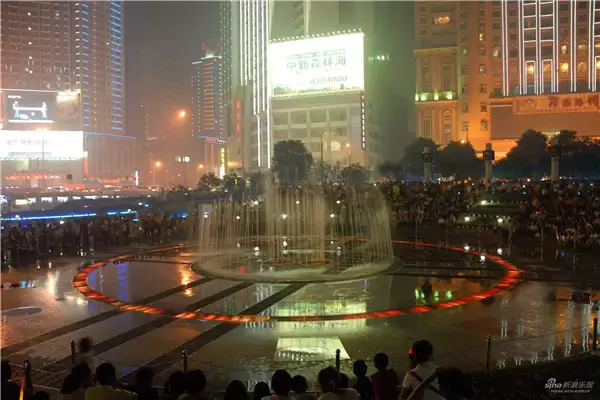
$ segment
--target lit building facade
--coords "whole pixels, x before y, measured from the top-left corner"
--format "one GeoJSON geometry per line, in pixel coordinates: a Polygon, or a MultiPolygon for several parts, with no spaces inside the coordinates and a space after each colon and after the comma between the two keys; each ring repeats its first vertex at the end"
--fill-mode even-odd
{"type": "Polygon", "coordinates": [[[203,164],[207,171],[220,175],[220,164],[219,160],[220,148],[225,144],[226,136],[226,117],[229,113],[225,105],[224,80],[223,58],[210,50],[205,50],[204,55],[199,61],[193,62],[194,70],[192,81],[193,90],[192,107],[192,127],[197,138],[202,140],[204,151],[204,159],[203,164]]]}
{"type": "MultiPolygon", "coordinates": [[[[106,2],[1,2],[2,24],[1,61],[3,101],[3,135],[12,135],[9,131],[44,132],[45,140],[59,144],[61,131],[82,131],[83,147],[73,151],[81,154],[81,160],[69,167],[54,166],[51,154],[42,172],[40,167],[14,160],[3,160],[3,176],[9,171],[17,175],[23,172],[42,175],[53,170],[70,171],[62,174],[51,183],[126,182],[134,175],[134,138],[125,134],[124,127],[125,98],[124,81],[124,17],[121,1],[106,2]],[[38,113],[35,109],[43,106],[47,111],[38,113]],[[26,112],[15,116],[16,108],[26,112]]],[[[25,155],[27,149],[21,148],[16,158],[36,159],[25,155]]],[[[67,148],[74,144],[65,142],[67,148]]]]}
{"type": "Polygon", "coordinates": [[[581,136],[599,136],[600,111],[598,93],[600,78],[600,1],[557,0],[503,1],[481,2],[420,1],[415,8],[417,46],[415,53],[417,64],[416,95],[418,135],[432,139],[442,145],[454,140],[468,140],[481,152],[489,142],[501,153],[507,152],[526,129],[534,129],[551,135],[563,129],[576,130],[581,136]]]}

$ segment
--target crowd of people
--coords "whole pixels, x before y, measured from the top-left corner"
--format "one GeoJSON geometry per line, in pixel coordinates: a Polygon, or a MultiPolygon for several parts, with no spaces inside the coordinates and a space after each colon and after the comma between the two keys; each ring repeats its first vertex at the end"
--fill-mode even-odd
{"type": "Polygon", "coordinates": [[[1,250],[3,263],[10,260],[14,263],[20,263],[50,258],[50,256],[73,255],[106,249],[109,247],[143,243],[154,245],[165,243],[174,238],[180,237],[185,234],[185,222],[182,218],[162,216],[158,217],[150,216],[139,218],[131,216],[108,216],[84,219],[74,219],[11,223],[2,223],[2,241],[1,250]]]}
{"type": "MultiPolygon", "coordinates": [[[[478,183],[460,182],[424,185],[420,184],[405,184],[387,181],[379,186],[390,207],[395,223],[446,224],[453,226],[459,223],[464,223],[464,216],[471,214],[476,206],[481,206],[481,199],[487,198],[496,204],[494,209],[507,217],[498,222],[496,217],[488,218],[485,224],[496,230],[505,230],[517,241],[540,237],[544,228],[546,240],[553,240],[562,245],[578,246],[582,248],[600,248],[600,183],[561,183],[518,181],[499,181],[487,186],[478,183]]],[[[480,208],[477,212],[483,212],[480,208]]]]}
{"type": "MultiPolygon", "coordinates": [[[[433,363],[433,347],[427,340],[419,340],[411,348],[409,354],[412,369],[405,374],[402,382],[394,369],[390,369],[388,356],[382,352],[374,356],[375,373],[368,377],[368,364],[361,359],[354,362],[352,379],[331,366],[323,369],[317,374],[318,391],[310,391],[306,377],[300,375],[292,376],[285,370],[276,370],[272,376],[270,383],[258,382],[250,393],[240,380],[231,381],[222,395],[223,400],[382,400],[463,400],[472,398],[474,393],[467,376],[456,368],[442,368],[433,363]]],[[[136,372],[133,384],[127,386],[117,379],[116,368],[106,361],[96,367],[91,352],[92,347],[89,339],[85,338],[80,341],[75,365],[63,381],[58,398],[60,400],[201,400],[206,398],[207,378],[201,370],[178,371],[171,373],[161,391],[153,386],[154,373],[150,368],[142,367],[136,372]]],[[[44,391],[34,392],[30,374],[30,365],[25,371],[25,377],[22,385],[12,381],[12,371],[9,362],[2,361],[2,400],[46,399],[50,396],[44,391]]]]}

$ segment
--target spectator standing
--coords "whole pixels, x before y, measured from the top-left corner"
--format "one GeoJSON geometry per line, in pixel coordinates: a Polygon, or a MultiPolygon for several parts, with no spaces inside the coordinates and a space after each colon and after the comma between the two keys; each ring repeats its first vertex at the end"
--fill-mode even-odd
{"type": "Polygon", "coordinates": [[[95,362],[93,355],[92,344],[91,338],[85,337],[79,340],[78,347],[78,352],[76,356],[76,364],[85,363],[89,367],[90,371],[94,371],[96,367],[95,362]]]}
{"type": "Polygon", "coordinates": [[[12,375],[12,369],[8,361],[3,360],[1,364],[1,400],[19,400],[20,394],[20,385],[16,383],[11,381],[12,375]]]}
{"type": "Polygon", "coordinates": [[[192,370],[185,373],[186,394],[181,395],[178,400],[204,400],[204,397],[202,395],[207,383],[205,375],[202,371],[198,370],[192,370]]]}
{"type": "Polygon", "coordinates": [[[367,374],[368,367],[364,360],[358,360],[353,363],[353,372],[355,377],[351,382],[351,386],[356,390],[357,390],[361,397],[361,400],[370,400],[374,399],[373,385],[367,374]]]}
{"type": "Polygon", "coordinates": [[[242,382],[238,380],[233,380],[235,381],[230,382],[225,392],[224,396],[224,400],[248,400],[248,394],[246,388],[242,382]]]}
{"type": "Polygon", "coordinates": [[[109,363],[102,363],[96,370],[96,377],[98,386],[90,387],[85,390],[85,400],[136,400],[138,395],[123,389],[121,384],[117,381],[115,367],[109,363]]]}
{"type": "Polygon", "coordinates": [[[261,400],[266,397],[269,397],[271,394],[270,389],[267,383],[263,382],[259,382],[255,385],[254,390],[254,400],[261,400]]]}
{"type": "Polygon", "coordinates": [[[318,377],[319,384],[321,388],[322,394],[318,400],[360,400],[360,395],[356,390],[351,388],[342,388],[342,383],[340,374],[334,367],[327,367],[319,372],[318,377]]]}
{"type": "Polygon", "coordinates": [[[385,353],[377,353],[374,358],[374,362],[377,372],[371,376],[374,394],[376,400],[397,400],[397,388],[399,385],[399,379],[394,369],[388,369],[389,359],[385,353]]]}
{"type": "Polygon", "coordinates": [[[271,386],[274,394],[266,397],[263,399],[270,400],[287,400],[285,399],[293,400],[293,398],[290,394],[291,388],[291,376],[287,371],[283,370],[277,370],[273,375],[271,381],[271,386]]]}
{"type": "Polygon", "coordinates": [[[438,367],[431,361],[433,356],[433,348],[430,342],[426,340],[421,340],[414,343],[411,349],[411,354],[412,360],[416,366],[405,375],[402,385],[400,400],[406,400],[413,393],[422,382],[427,381],[422,396],[422,400],[445,400],[440,394],[438,381],[435,372],[438,367]]]}
{"type": "Polygon", "coordinates": [[[306,392],[308,388],[307,381],[305,377],[300,375],[297,375],[292,378],[291,383],[292,395],[295,400],[315,400],[314,396],[306,392]]]}
{"type": "Polygon", "coordinates": [[[164,388],[164,394],[165,392],[164,400],[177,400],[185,391],[186,382],[185,379],[185,374],[181,371],[176,371],[170,375],[165,383],[164,388]]]}
{"type": "Polygon", "coordinates": [[[85,392],[88,387],[92,385],[92,379],[91,372],[87,364],[82,363],[75,366],[63,382],[58,398],[60,400],[85,400],[85,392]]]}
{"type": "Polygon", "coordinates": [[[134,386],[130,388],[132,392],[137,393],[139,400],[158,400],[159,396],[158,391],[152,387],[152,384],[154,376],[154,372],[149,367],[143,367],[136,373],[134,386]]]}

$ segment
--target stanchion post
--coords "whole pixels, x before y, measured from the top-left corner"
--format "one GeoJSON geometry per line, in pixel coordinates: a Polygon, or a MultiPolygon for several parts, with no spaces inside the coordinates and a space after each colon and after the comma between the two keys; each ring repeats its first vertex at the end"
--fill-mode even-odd
{"type": "Polygon", "coordinates": [[[183,367],[183,371],[186,372],[188,371],[188,354],[187,350],[183,350],[182,353],[183,367]]]}
{"type": "Polygon", "coordinates": [[[76,361],[76,346],[75,341],[71,341],[70,343],[71,351],[71,362],[73,366],[75,365],[76,361]]]}
{"type": "Polygon", "coordinates": [[[340,349],[336,349],[336,353],[335,366],[337,371],[339,372],[340,370],[340,353],[341,353],[340,349]]]}
{"type": "Polygon", "coordinates": [[[486,339],[486,349],[485,366],[485,370],[489,370],[490,368],[491,354],[492,336],[490,335],[488,335],[486,339]]]}
{"type": "Polygon", "coordinates": [[[594,352],[597,348],[598,332],[598,319],[596,316],[593,320],[593,325],[592,323],[593,328],[592,337],[592,349],[594,352]]]}

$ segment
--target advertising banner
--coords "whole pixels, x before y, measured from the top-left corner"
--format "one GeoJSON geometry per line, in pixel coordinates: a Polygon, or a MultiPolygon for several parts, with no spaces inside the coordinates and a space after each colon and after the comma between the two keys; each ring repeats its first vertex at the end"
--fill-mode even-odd
{"type": "Polygon", "coordinates": [[[30,131],[0,130],[0,160],[20,160],[35,159],[58,160],[75,160],[83,158],[83,131],[30,131]]]}
{"type": "Polygon", "coordinates": [[[268,50],[269,86],[273,97],[357,90],[364,90],[364,38],[363,33],[352,33],[333,36],[326,36],[286,42],[271,43],[268,50]]]}
{"type": "Polygon", "coordinates": [[[56,92],[30,91],[18,91],[2,90],[3,102],[6,127],[14,127],[20,125],[31,125],[33,124],[50,126],[55,123],[54,119],[54,114],[56,102],[56,92]]]}

